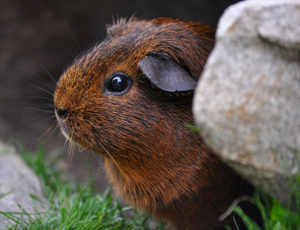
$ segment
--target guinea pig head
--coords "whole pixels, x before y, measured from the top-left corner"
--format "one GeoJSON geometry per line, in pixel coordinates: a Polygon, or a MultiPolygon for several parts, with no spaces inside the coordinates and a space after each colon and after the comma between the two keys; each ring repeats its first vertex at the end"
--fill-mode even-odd
{"type": "Polygon", "coordinates": [[[64,72],[59,81],[54,96],[56,115],[62,131],[67,138],[93,151],[100,152],[105,155],[109,154],[117,160],[133,162],[131,155],[133,151],[139,152],[138,156],[145,154],[153,155],[153,148],[163,149],[167,137],[176,130],[180,130],[184,122],[191,122],[191,114],[190,103],[192,92],[201,73],[208,54],[213,45],[213,38],[214,30],[201,24],[163,18],[150,21],[132,19],[122,20],[108,28],[106,39],[74,61],[72,65],[64,72]]]}

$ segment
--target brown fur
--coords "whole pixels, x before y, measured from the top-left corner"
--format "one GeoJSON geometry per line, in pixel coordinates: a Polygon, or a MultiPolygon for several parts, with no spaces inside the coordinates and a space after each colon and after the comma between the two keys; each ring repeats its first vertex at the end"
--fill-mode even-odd
{"type": "Polygon", "coordinates": [[[203,142],[198,133],[192,131],[184,126],[184,122],[193,123],[191,111],[192,93],[182,94],[168,94],[152,86],[150,82],[144,77],[138,66],[139,61],[148,54],[162,53],[168,58],[172,58],[194,78],[198,79],[203,69],[206,59],[214,44],[214,29],[198,23],[162,18],[149,21],[132,19],[122,20],[108,28],[107,37],[104,41],[81,56],[65,71],[58,84],[54,97],[56,108],[68,110],[68,118],[61,124],[69,139],[97,153],[103,154],[106,160],[105,167],[108,177],[118,195],[134,206],[153,215],[160,220],[166,221],[180,229],[201,229],[208,230],[223,225],[216,219],[222,214],[235,198],[241,195],[250,193],[252,187],[221,162],[203,142]],[[132,88],[123,96],[108,95],[102,94],[103,81],[116,71],[123,71],[133,78],[132,88]]]}

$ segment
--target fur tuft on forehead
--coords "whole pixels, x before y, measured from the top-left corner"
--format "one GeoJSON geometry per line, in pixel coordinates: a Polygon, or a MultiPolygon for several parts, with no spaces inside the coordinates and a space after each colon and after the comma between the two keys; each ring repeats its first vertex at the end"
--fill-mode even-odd
{"type": "Polygon", "coordinates": [[[138,19],[133,16],[132,16],[128,18],[123,18],[113,19],[113,21],[111,25],[110,24],[106,25],[106,32],[108,37],[112,37],[117,35],[121,35],[124,30],[124,29],[128,23],[135,21],[138,19]]]}

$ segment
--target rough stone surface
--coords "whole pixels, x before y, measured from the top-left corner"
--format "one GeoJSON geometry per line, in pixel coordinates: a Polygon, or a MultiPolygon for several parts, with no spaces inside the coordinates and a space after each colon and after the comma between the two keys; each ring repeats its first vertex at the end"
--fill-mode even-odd
{"type": "Polygon", "coordinates": [[[234,5],[227,9],[219,22],[216,45],[209,59],[205,70],[196,90],[193,109],[195,120],[206,143],[210,145],[220,157],[235,169],[255,184],[274,195],[282,202],[287,204],[289,198],[290,184],[299,172],[300,162],[300,0],[250,0],[234,5]]]}
{"type": "MultiPolygon", "coordinates": [[[[22,211],[19,206],[29,213],[34,213],[38,211],[43,209],[43,202],[40,202],[44,199],[41,185],[37,177],[20,158],[16,153],[14,148],[10,146],[4,144],[0,142],[0,211],[5,212],[18,212],[22,211]],[[31,194],[40,199],[41,201],[38,201],[31,198],[31,194]]],[[[4,228],[10,221],[4,216],[0,214],[0,229],[4,229],[4,228]]]]}

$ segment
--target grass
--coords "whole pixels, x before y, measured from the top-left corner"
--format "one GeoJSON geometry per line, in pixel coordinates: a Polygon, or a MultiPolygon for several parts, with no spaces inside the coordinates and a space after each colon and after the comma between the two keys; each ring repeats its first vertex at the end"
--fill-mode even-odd
{"type": "MultiPolygon", "coordinates": [[[[300,175],[298,180],[293,186],[291,200],[293,201],[292,210],[291,210],[284,206],[279,203],[276,199],[268,197],[268,196],[260,193],[255,196],[252,201],[260,209],[264,224],[264,230],[300,230],[300,175]]],[[[240,215],[246,224],[249,230],[263,230],[253,221],[238,207],[235,207],[235,212],[240,215]]]]}
{"type": "MultiPolygon", "coordinates": [[[[53,167],[50,167],[44,155],[44,151],[40,149],[37,154],[25,153],[21,154],[26,163],[30,166],[40,179],[43,185],[47,201],[43,202],[46,208],[43,212],[28,213],[23,209],[19,212],[0,212],[3,215],[11,219],[13,223],[6,228],[12,230],[42,229],[77,230],[91,230],[95,229],[112,230],[142,229],[145,230],[152,229],[161,230],[165,229],[164,225],[155,225],[153,221],[146,216],[135,211],[130,207],[124,207],[118,201],[114,201],[109,192],[105,192],[102,196],[94,193],[93,188],[93,184],[83,186],[76,185],[63,179],[62,173],[53,167]]],[[[38,199],[32,195],[30,196],[34,199],[38,199]]]]}
{"type": "MultiPolygon", "coordinates": [[[[111,230],[127,230],[131,229],[150,230],[150,229],[161,230],[166,229],[164,225],[156,225],[149,217],[137,212],[130,207],[122,206],[118,201],[114,201],[110,193],[106,191],[102,196],[95,194],[93,183],[87,185],[81,186],[65,180],[62,172],[50,166],[49,160],[45,158],[43,149],[40,149],[37,154],[23,153],[21,155],[25,161],[39,177],[44,189],[47,202],[42,201],[46,208],[43,212],[28,213],[20,207],[22,211],[18,212],[0,212],[0,215],[3,215],[11,219],[13,223],[6,228],[10,230],[26,229],[52,229],[67,230],[71,229],[90,230],[96,229],[111,230]]],[[[254,197],[252,201],[258,206],[263,216],[265,230],[300,230],[300,176],[293,190],[293,199],[295,206],[293,211],[281,205],[277,200],[268,198],[260,194],[254,197]]],[[[245,222],[250,230],[262,230],[259,226],[248,217],[243,212],[240,208],[236,207],[235,212],[239,214],[245,222]]],[[[38,199],[32,195],[31,195],[32,199],[38,199]]]]}

